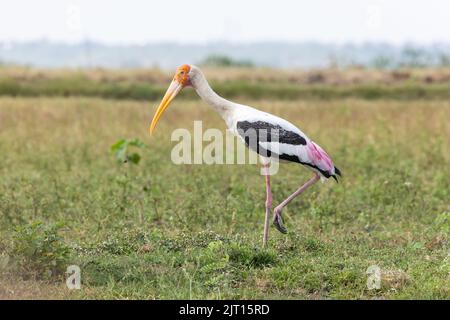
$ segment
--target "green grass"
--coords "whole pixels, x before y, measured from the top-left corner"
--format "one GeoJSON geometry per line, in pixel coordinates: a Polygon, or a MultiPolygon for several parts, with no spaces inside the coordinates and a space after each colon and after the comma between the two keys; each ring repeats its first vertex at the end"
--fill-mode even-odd
{"type": "MultiPolygon", "coordinates": [[[[310,85],[304,86],[296,84],[288,84],[252,83],[235,81],[222,83],[212,82],[211,84],[217,92],[230,98],[285,100],[299,99],[318,100],[325,100],[349,98],[359,98],[371,100],[390,99],[406,100],[429,99],[450,99],[450,85],[446,83],[442,84],[434,84],[408,83],[392,85],[351,85],[339,87],[328,85],[310,85]]],[[[115,99],[154,100],[163,96],[167,88],[167,85],[152,84],[143,82],[129,82],[119,83],[115,82],[99,83],[80,77],[30,82],[11,79],[0,79],[0,96],[33,97],[37,96],[60,97],[74,97],[82,96],[115,99]]],[[[196,94],[192,91],[184,95],[182,99],[191,100],[197,99],[196,94]]]]}
{"type": "MultiPolygon", "coordinates": [[[[450,150],[449,141],[450,104],[446,101],[409,101],[344,99],[328,101],[282,101],[248,100],[243,102],[290,119],[327,150],[344,174],[341,184],[330,182],[314,186],[285,209],[285,220],[289,233],[284,236],[271,227],[269,249],[260,248],[264,216],[264,181],[256,165],[175,165],[170,160],[170,152],[175,143],[169,140],[172,129],[180,127],[191,129],[193,120],[204,119],[204,127],[224,128],[222,120],[201,101],[175,101],[163,117],[154,138],[147,137],[147,128],[157,102],[115,101],[87,98],[0,98],[0,269],[0,297],[37,298],[98,298],[193,299],[258,298],[319,299],[402,298],[449,299],[450,268],[448,259],[450,150]],[[145,142],[147,148],[135,150],[142,156],[139,164],[119,164],[109,148],[120,138],[138,138],[145,142]],[[70,291],[65,288],[63,271],[70,264],[80,265],[82,272],[82,290],[70,291]],[[368,291],[366,269],[377,264],[382,270],[382,288],[368,291]]],[[[279,172],[272,180],[275,204],[279,202],[310,177],[310,172],[297,165],[282,164],[279,172]]]]}
{"type": "MultiPolygon", "coordinates": [[[[252,99],[289,100],[297,99],[306,100],[328,100],[350,98],[356,98],[372,100],[392,99],[403,100],[415,100],[419,99],[444,100],[450,99],[450,73],[448,69],[414,69],[399,71],[381,71],[366,69],[355,69],[341,70],[335,69],[310,71],[294,70],[276,70],[260,68],[206,68],[205,72],[213,87],[217,92],[228,98],[252,99]]],[[[42,70],[30,68],[9,66],[4,68],[0,67],[0,96],[33,97],[95,97],[111,99],[155,100],[160,99],[165,92],[170,81],[173,71],[163,71],[158,69],[140,70],[105,70],[101,69],[81,70],[42,70]]],[[[193,90],[183,94],[180,99],[192,100],[198,98],[193,90]]]]}

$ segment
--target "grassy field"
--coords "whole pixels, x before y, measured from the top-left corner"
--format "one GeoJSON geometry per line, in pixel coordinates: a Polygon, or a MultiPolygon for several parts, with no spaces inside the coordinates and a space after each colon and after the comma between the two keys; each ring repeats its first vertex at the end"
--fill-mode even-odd
{"type": "MultiPolygon", "coordinates": [[[[386,71],[356,68],[342,70],[338,69],[314,70],[276,70],[261,68],[204,68],[205,74],[217,92],[228,98],[280,100],[328,100],[348,98],[358,98],[370,100],[394,99],[405,100],[430,100],[443,99],[450,100],[450,69],[413,69],[386,71]]],[[[165,92],[167,84],[171,79],[172,73],[158,69],[114,70],[95,69],[83,70],[70,69],[44,70],[22,67],[0,66],[0,96],[49,97],[58,96],[71,97],[75,96],[98,97],[110,99],[129,99],[145,101],[159,99],[165,92]]],[[[198,100],[194,91],[188,91],[178,99],[198,100]]]]}
{"type": "MultiPolygon", "coordinates": [[[[243,102],[290,119],[330,153],[343,172],[342,183],[329,182],[315,186],[285,209],[287,235],[282,235],[272,228],[269,249],[260,248],[264,214],[264,181],[256,165],[174,165],[170,159],[172,129],[180,127],[193,128],[192,120],[204,120],[204,126],[225,129],[222,120],[201,101],[177,100],[165,115],[154,138],[147,136],[147,128],[157,102],[105,100],[97,98],[23,98],[1,97],[0,106],[0,298],[131,298],[160,299],[291,298],[295,299],[346,298],[400,298],[449,299],[450,270],[448,245],[449,223],[450,102],[446,100],[414,101],[344,99],[328,101],[286,101],[248,100],[243,102]],[[117,163],[109,147],[120,138],[140,138],[147,147],[138,151],[143,158],[139,165],[117,163]],[[82,289],[70,291],[65,286],[65,269],[70,264],[79,265],[82,271],[82,289]],[[372,265],[380,266],[382,275],[381,289],[368,290],[366,269],[372,265]]],[[[310,176],[310,172],[299,166],[283,164],[272,180],[275,202],[282,200],[310,176]]]]}

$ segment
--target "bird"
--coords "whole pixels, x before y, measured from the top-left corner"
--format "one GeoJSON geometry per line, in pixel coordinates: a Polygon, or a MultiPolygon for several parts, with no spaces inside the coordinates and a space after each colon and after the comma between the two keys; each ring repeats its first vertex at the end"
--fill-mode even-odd
{"type": "Polygon", "coordinates": [[[251,107],[230,101],[220,96],[212,89],[200,68],[194,65],[184,64],[176,69],[175,75],[155,113],[149,128],[150,135],[152,135],[160,118],[171,102],[185,87],[192,87],[203,100],[207,103],[222,117],[231,133],[236,136],[250,149],[259,154],[261,160],[266,189],[265,214],[263,237],[263,247],[267,247],[273,198],[271,188],[269,167],[272,161],[291,162],[298,163],[313,171],[313,176],[277,206],[273,209],[272,222],[276,229],[283,234],[287,233],[282,214],[283,208],[307,189],[320,180],[324,181],[330,178],[335,179],[338,183],[338,176],[341,177],[341,172],[333,163],[332,159],[324,150],[297,127],[288,121],[279,117],[251,107]]]}

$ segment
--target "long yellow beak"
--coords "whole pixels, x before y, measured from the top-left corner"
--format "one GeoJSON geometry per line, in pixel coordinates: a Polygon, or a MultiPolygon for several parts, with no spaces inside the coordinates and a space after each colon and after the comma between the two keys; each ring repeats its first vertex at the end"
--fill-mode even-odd
{"type": "Polygon", "coordinates": [[[169,105],[170,103],[182,89],[183,85],[177,81],[173,80],[166,92],[158,108],[157,109],[153,118],[149,129],[150,135],[152,135],[155,128],[160,118],[165,110],[169,105]]]}

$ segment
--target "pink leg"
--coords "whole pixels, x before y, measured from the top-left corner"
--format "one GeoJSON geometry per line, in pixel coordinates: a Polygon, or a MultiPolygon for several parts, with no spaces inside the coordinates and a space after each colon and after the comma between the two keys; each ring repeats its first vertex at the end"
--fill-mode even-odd
{"type": "Polygon", "coordinates": [[[264,230],[263,239],[263,247],[267,247],[268,238],[269,232],[270,216],[272,205],[272,194],[270,184],[270,176],[268,170],[269,170],[269,166],[264,166],[265,171],[266,193],[266,198],[265,207],[266,211],[265,218],[264,230]]]}
{"type": "Polygon", "coordinates": [[[287,231],[283,224],[282,213],[282,209],[296,197],[299,195],[309,187],[315,183],[320,179],[320,177],[316,172],[314,176],[315,177],[313,177],[287,198],[280,204],[275,208],[274,213],[273,222],[275,226],[279,231],[283,233],[287,233],[287,231]]]}

